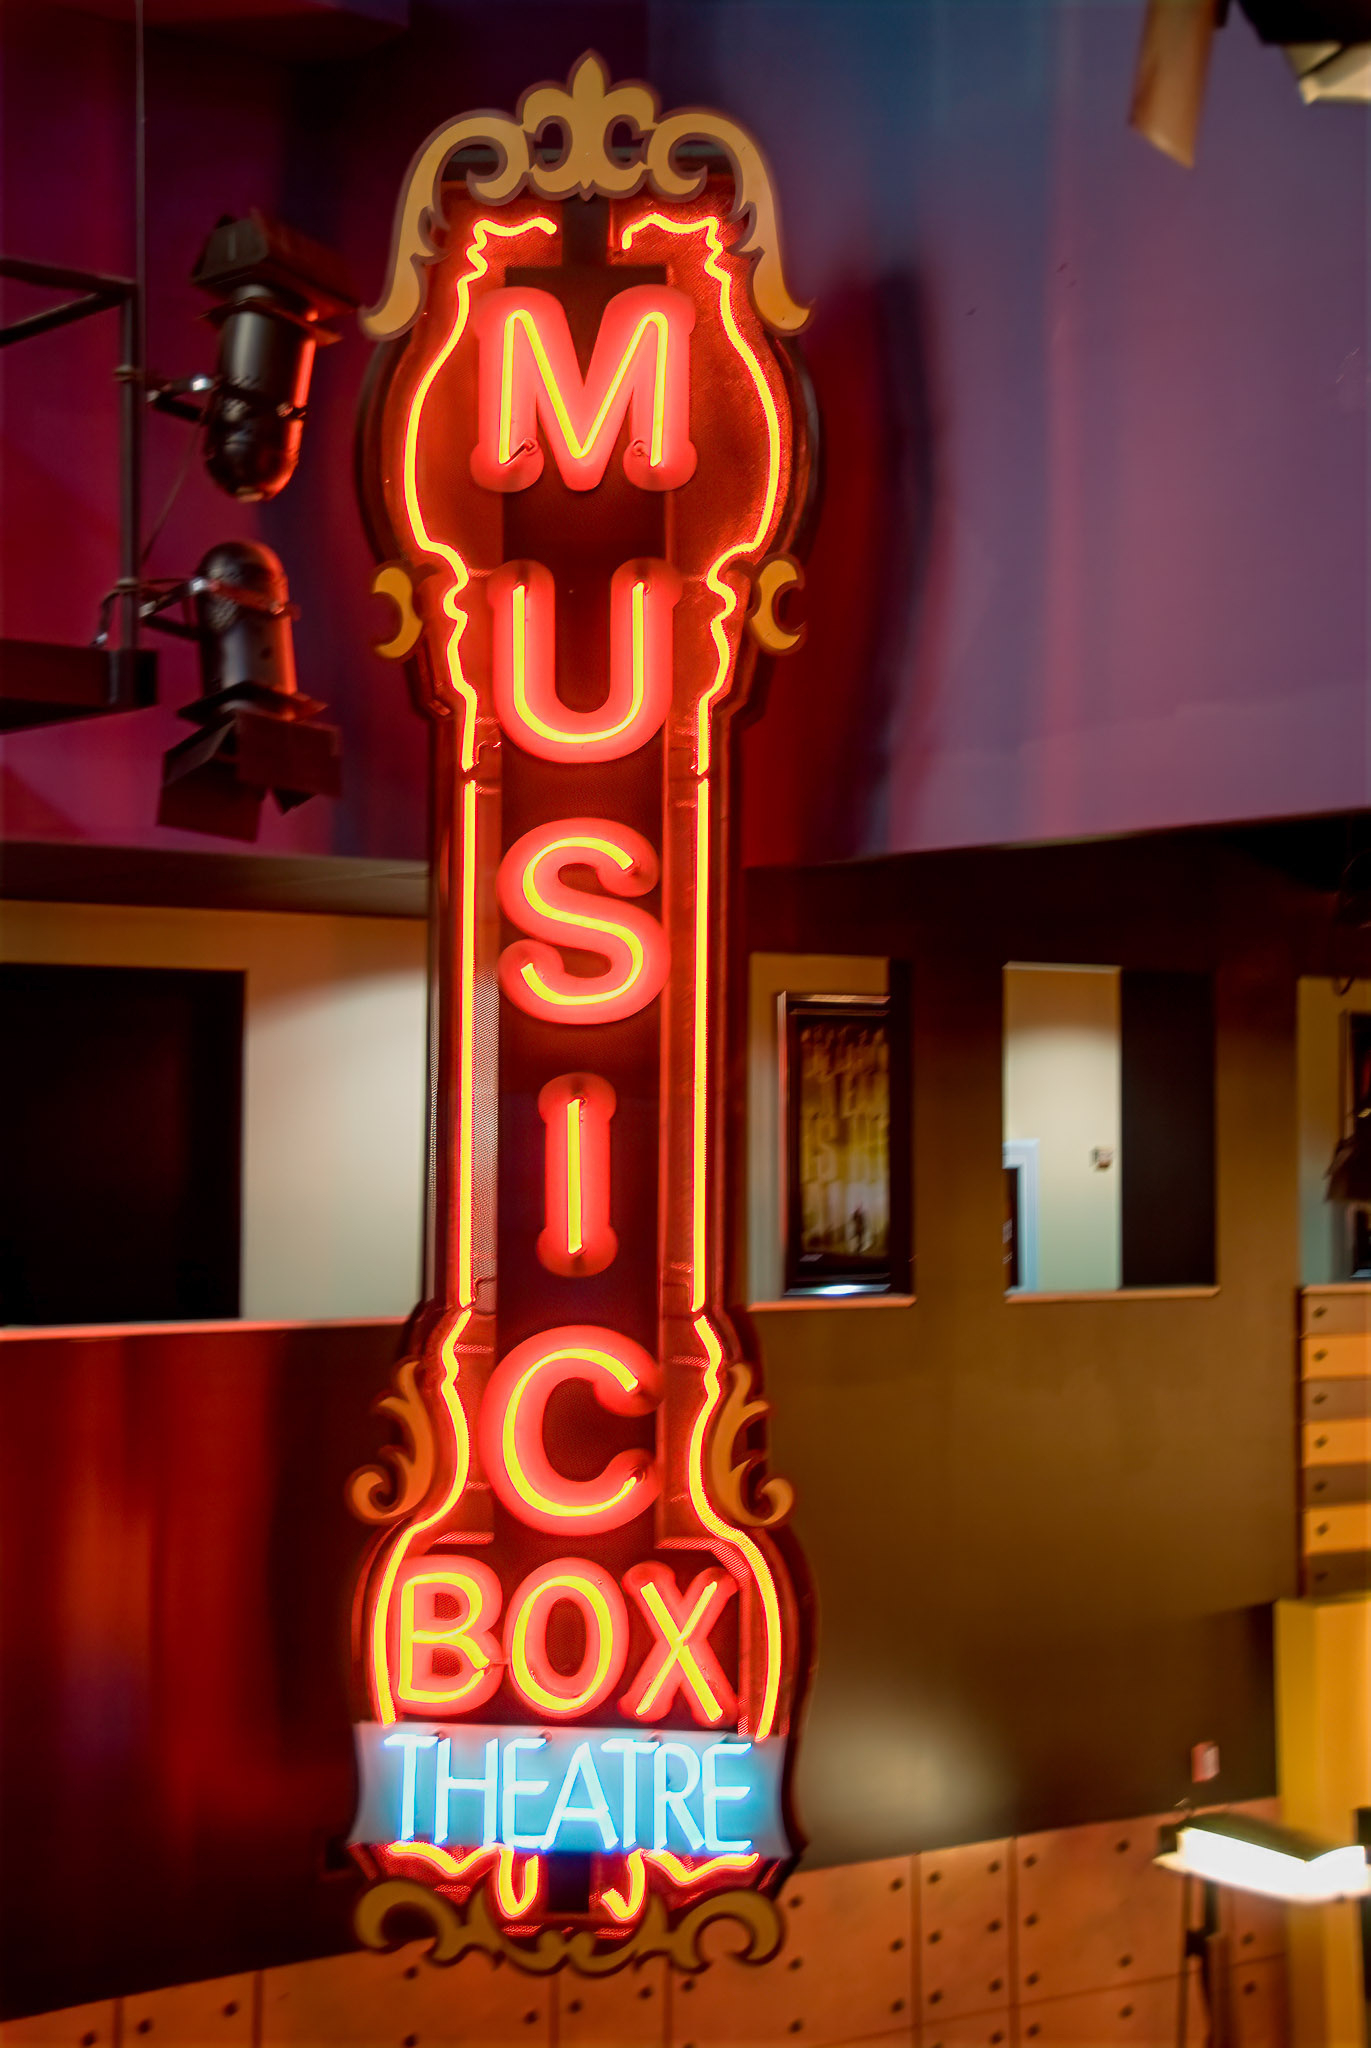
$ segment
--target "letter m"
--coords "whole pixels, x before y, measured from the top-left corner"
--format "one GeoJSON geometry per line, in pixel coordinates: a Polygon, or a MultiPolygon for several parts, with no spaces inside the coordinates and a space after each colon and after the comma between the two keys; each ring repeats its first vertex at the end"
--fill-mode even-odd
{"type": "Polygon", "coordinates": [[[542,429],[566,486],[577,491],[593,490],[601,481],[626,418],[630,426],[623,467],[630,482],[646,490],[667,490],[687,482],[697,458],[689,437],[689,339],[695,311],[684,293],[663,285],[632,286],[612,297],[602,316],[586,378],[582,378],[564,307],[550,292],[526,287],[499,288],[482,298],[472,322],[479,348],[479,438],[470,460],[475,482],[496,491],[517,491],[533,485],[543,470],[542,429]]]}

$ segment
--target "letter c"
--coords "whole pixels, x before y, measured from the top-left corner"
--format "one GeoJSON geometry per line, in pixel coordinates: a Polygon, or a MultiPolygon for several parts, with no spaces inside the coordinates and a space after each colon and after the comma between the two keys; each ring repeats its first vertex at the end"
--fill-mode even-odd
{"type": "Polygon", "coordinates": [[[572,1480],[556,1470],[548,1458],[544,1441],[544,1414],[553,1391],[570,1378],[588,1382],[601,1406],[620,1415],[644,1415],[657,1405],[662,1391],[662,1370],[640,1345],[609,1329],[581,1325],[556,1328],[524,1341],[507,1354],[491,1375],[481,1404],[480,1435],[485,1472],[499,1499],[523,1524],[555,1534],[595,1534],[622,1526],[648,1507],[659,1491],[659,1476],[649,1455],[640,1449],[617,1453],[595,1480],[572,1480]]]}

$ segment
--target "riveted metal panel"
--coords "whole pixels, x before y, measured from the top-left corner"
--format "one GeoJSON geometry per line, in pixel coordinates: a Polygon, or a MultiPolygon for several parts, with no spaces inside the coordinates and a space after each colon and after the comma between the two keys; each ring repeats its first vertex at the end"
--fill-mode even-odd
{"type": "Polygon", "coordinates": [[[1020,1999],[1058,1998],[1117,1985],[1124,1987],[1179,1970],[1183,1890],[1171,1874],[1156,1868],[1157,1822],[1149,1818],[1051,1832],[1020,1838],[1017,1844],[1018,1982],[1020,1999]]]}
{"type": "Polygon", "coordinates": [[[918,1859],[920,1931],[921,2011],[925,2028],[943,2033],[947,2019],[962,2014],[1008,2011],[1011,1993],[1012,1843],[999,1840],[924,1855],[918,1859]]]}
{"type": "MultiPolygon", "coordinates": [[[[910,1859],[899,1858],[801,1873],[781,1897],[788,1930],[785,1945],[774,1962],[755,1968],[725,1957],[708,1970],[672,1986],[672,2038],[675,2048],[761,2047],[770,2043],[836,2044],[910,2033],[914,2020],[912,1917],[916,1903],[910,1859]]],[[[721,1945],[729,1938],[723,1927],[714,1939],[721,1945]]]]}
{"type": "Polygon", "coordinates": [[[446,2048],[446,2044],[461,2044],[461,2048],[506,2048],[512,2042],[540,2048],[550,2040],[552,1995],[547,1980],[524,1977],[476,1952],[452,1967],[435,1968],[426,1961],[424,1944],[414,1944],[386,1956],[362,1952],[265,1972],[263,1989],[261,2048],[317,2048],[320,2043],[354,2044],[354,2048],[446,2048]]]}
{"type": "Polygon", "coordinates": [[[253,2043],[258,1980],[252,1973],[172,1987],[124,1999],[122,2035],[125,2043],[145,2043],[147,2048],[246,2048],[253,2043]]]}
{"type": "Polygon", "coordinates": [[[112,2048],[116,2040],[116,2001],[108,2000],[33,2015],[0,2023],[0,2044],[8,2048],[30,2048],[30,2044],[51,2044],[51,2048],[112,2048]]]}
{"type": "Polygon", "coordinates": [[[604,1978],[583,1978],[565,1972],[557,1979],[557,2048],[662,2048],[668,2040],[669,2000],[668,1965],[657,1957],[604,1978]]]}

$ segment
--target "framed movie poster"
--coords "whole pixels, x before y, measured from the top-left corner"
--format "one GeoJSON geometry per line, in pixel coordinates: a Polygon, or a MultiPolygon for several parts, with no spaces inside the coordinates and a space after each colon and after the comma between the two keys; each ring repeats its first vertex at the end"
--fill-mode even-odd
{"type": "Polygon", "coordinates": [[[902,1009],[888,996],[786,996],[782,998],[782,1078],[785,1143],[785,1285],[787,1291],[891,1291],[908,1283],[907,1185],[907,1042],[902,1009]]]}

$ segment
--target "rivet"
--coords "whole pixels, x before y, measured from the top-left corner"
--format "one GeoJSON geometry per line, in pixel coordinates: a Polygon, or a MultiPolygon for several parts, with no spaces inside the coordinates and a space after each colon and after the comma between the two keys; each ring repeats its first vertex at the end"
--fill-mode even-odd
{"type": "Polygon", "coordinates": [[[1039,1973],[1035,1972],[1028,1973],[1025,1981],[1028,1985],[1032,1986],[1037,1984],[1039,1980],[1039,1973]]]}
{"type": "Polygon", "coordinates": [[[987,1931],[992,1934],[1001,1931],[1002,1922],[998,1919],[995,1919],[987,1924],[987,1931]]]}
{"type": "Polygon", "coordinates": [[[1242,1945],[1250,1945],[1254,1938],[1253,1932],[1249,1931],[1242,1934],[1241,1939],[1242,1945]]]}
{"type": "Polygon", "coordinates": [[[997,1874],[1000,1868],[1000,1863],[997,1858],[988,1864],[988,1872],[991,1874],[997,1874]]]}
{"type": "Polygon", "coordinates": [[[1031,2038],[1037,2036],[1040,2031],[1039,2023],[1032,2023],[1026,2029],[1027,2035],[1031,2038]]]}
{"type": "Polygon", "coordinates": [[[799,1909],[803,1904],[803,1895],[794,1895],[789,1902],[792,1908],[799,1909]]]}
{"type": "Polygon", "coordinates": [[[928,1939],[930,1944],[937,1944],[941,1939],[941,1934],[939,1930],[934,1930],[929,1934],[928,1939]]]}
{"type": "Polygon", "coordinates": [[[136,2031],[140,2034],[146,2035],[152,2030],[153,2024],[151,2018],[144,2018],[137,2023],[136,2031]]]}
{"type": "Polygon", "coordinates": [[[799,2019],[790,2021],[789,2030],[792,2034],[798,2033],[802,2030],[803,2022],[799,2019]]]}
{"type": "Polygon", "coordinates": [[[1133,2010],[1132,2005],[1127,2005],[1120,2009],[1119,2017],[1126,2019],[1132,2016],[1133,2010]]]}
{"type": "Polygon", "coordinates": [[[641,1987],[638,1993],[640,2000],[650,1999],[653,1994],[651,1985],[641,1987]]]}
{"type": "Polygon", "coordinates": [[[419,2037],[412,2033],[405,2036],[403,2040],[403,2048],[418,2048],[418,2043],[419,2037]]]}
{"type": "MultiPolygon", "coordinates": [[[[689,1992],[693,1991],[695,1981],[693,1977],[686,1977],[681,1987],[684,1992],[689,1992]]],[[[686,2048],[693,2048],[693,2044],[686,2044],[686,2048]]]]}
{"type": "Polygon", "coordinates": [[[1125,1954],[1120,1958],[1119,1967],[1124,1968],[1130,1966],[1133,1960],[1130,1954],[1125,1954]]]}
{"type": "Polygon", "coordinates": [[[990,1981],[988,1989],[994,1993],[998,1993],[1002,1988],[1002,1980],[997,1978],[990,1981]]]}
{"type": "Polygon", "coordinates": [[[905,2001],[901,1998],[892,2002],[891,2009],[893,2013],[900,2013],[904,2008],[905,2001]]]}
{"type": "Polygon", "coordinates": [[[89,2031],[81,2037],[81,2048],[96,2048],[96,2044],[98,2040],[98,2036],[94,2031],[89,2031]]]}
{"type": "Polygon", "coordinates": [[[524,2024],[534,2024],[538,2021],[539,2015],[536,2010],[530,2010],[524,2014],[524,2024]]]}
{"type": "Polygon", "coordinates": [[[408,1980],[413,1980],[418,1978],[419,1974],[419,1969],[417,1965],[409,1965],[404,1972],[404,1977],[408,1980]]]}
{"type": "Polygon", "coordinates": [[[1255,1982],[1247,1982],[1243,1987],[1245,1996],[1251,1994],[1257,1990],[1257,1986],[1255,1982]]]}
{"type": "Polygon", "coordinates": [[[1036,1854],[1030,1854],[1025,1857],[1025,1866],[1030,1868],[1035,1866],[1038,1860],[1036,1854]]]}
{"type": "Polygon", "coordinates": [[[578,1999],[574,1999],[569,2002],[569,2011],[574,2014],[579,2013],[582,2009],[582,2002],[578,1999]]]}
{"type": "Polygon", "coordinates": [[[239,2009],[237,2001],[231,2000],[224,2005],[222,2009],[224,2017],[232,2017],[236,2015],[239,2009]]]}
{"type": "Polygon", "coordinates": [[[929,2004],[936,2004],[942,2000],[942,1992],[939,1990],[934,1990],[929,1995],[929,2004]]]}
{"type": "Polygon", "coordinates": [[[940,1881],[941,1873],[937,1871],[929,1872],[928,1881],[931,1884],[935,1884],[940,1881]]]}
{"type": "Polygon", "coordinates": [[[1116,1853],[1123,1854],[1127,1852],[1130,1847],[1129,1839],[1125,1838],[1116,1842],[1115,1847],[1116,1853]]]}
{"type": "Polygon", "coordinates": [[[890,1882],[890,1889],[893,1893],[898,1892],[903,1888],[904,1879],[897,1877],[890,1882]]]}
{"type": "Polygon", "coordinates": [[[903,1949],[904,1945],[903,1938],[897,1938],[890,1943],[891,1952],[898,1953],[903,1949]]]}
{"type": "Polygon", "coordinates": [[[787,1967],[792,1971],[798,1970],[801,1967],[803,1959],[799,1957],[795,1957],[790,1960],[787,1967]]]}
{"type": "Polygon", "coordinates": [[[1036,1925],[1038,1921],[1038,1917],[1036,1913],[1031,1913],[1025,1917],[1025,1925],[1030,1927],[1036,1925]]]}

